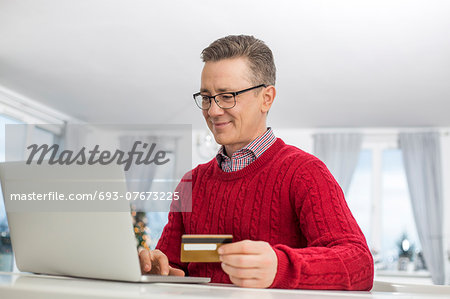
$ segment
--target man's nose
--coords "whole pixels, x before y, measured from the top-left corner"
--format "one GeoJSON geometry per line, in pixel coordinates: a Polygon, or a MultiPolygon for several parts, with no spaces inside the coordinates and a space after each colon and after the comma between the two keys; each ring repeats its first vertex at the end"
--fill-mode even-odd
{"type": "Polygon", "coordinates": [[[223,109],[219,107],[217,103],[216,103],[214,99],[211,99],[211,104],[208,110],[208,114],[211,116],[224,114],[223,113],[223,109]]]}

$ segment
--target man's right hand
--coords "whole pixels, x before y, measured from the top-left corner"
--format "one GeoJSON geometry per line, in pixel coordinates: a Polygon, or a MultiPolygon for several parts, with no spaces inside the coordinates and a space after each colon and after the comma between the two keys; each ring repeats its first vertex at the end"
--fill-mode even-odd
{"type": "Polygon", "coordinates": [[[164,253],[159,250],[150,250],[142,249],[139,251],[139,255],[141,270],[142,274],[155,274],[166,275],[181,276],[185,276],[184,271],[170,266],[167,257],[164,253]]]}

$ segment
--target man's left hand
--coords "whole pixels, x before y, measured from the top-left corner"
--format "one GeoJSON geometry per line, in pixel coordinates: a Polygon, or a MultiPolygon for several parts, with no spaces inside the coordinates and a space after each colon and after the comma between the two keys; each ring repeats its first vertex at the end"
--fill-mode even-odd
{"type": "Polygon", "coordinates": [[[262,288],[270,287],[273,282],[277,272],[278,260],[276,254],[268,242],[245,240],[224,245],[222,245],[218,250],[221,262],[222,269],[228,274],[231,281],[235,285],[243,287],[262,288]]]}

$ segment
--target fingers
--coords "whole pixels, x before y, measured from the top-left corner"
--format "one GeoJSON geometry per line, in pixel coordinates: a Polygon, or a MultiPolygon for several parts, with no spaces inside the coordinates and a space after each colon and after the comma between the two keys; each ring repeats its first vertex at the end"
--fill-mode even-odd
{"type": "Polygon", "coordinates": [[[151,255],[152,265],[157,265],[159,269],[159,273],[157,272],[155,273],[163,275],[168,275],[169,273],[169,264],[167,256],[159,250],[154,250],[150,252],[151,255]]]}
{"type": "Polygon", "coordinates": [[[227,255],[222,255],[220,256],[220,260],[221,262],[230,266],[241,268],[254,268],[263,267],[264,265],[264,259],[262,262],[260,257],[256,255],[250,255],[234,254],[231,254],[227,255]]]}
{"type": "Polygon", "coordinates": [[[233,284],[241,287],[252,288],[258,288],[265,287],[261,284],[260,280],[254,279],[243,279],[230,276],[230,280],[233,284]]]}
{"type": "Polygon", "coordinates": [[[142,274],[150,273],[155,274],[167,275],[180,276],[186,276],[183,270],[171,267],[169,264],[167,256],[159,250],[155,250],[151,251],[144,249],[139,249],[139,255],[140,265],[142,274]]]}
{"type": "Polygon", "coordinates": [[[151,251],[143,249],[139,251],[139,255],[141,270],[142,274],[148,273],[165,275],[169,275],[169,264],[167,256],[159,250],[155,250],[151,251]]]}
{"type": "Polygon", "coordinates": [[[169,275],[176,276],[185,276],[185,272],[183,270],[171,267],[170,265],[169,267],[169,275]]]}
{"type": "Polygon", "coordinates": [[[238,268],[227,265],[222,262],[221,266],[223,270],[229,277],[231,282],[237,286],[246,287],[262,288],[266,288],[271,286],[275,278],[276,273],[276,269],[270,267],[264,268],[238,268]]]}
{"type": "Polygon", "coordinates": [[[222,263],[221,266],[224,272],[229,275],[230,280],[236,285],[243,287],[254,287],[263,288],[270,287],[274,280],[277,272],[278,261],[276,253],[272,248],[269,243],[261,241],[255,241],[246,240],[238,242],[224,245],[219,248],[220,259],[222,263]]]}
{"type": "Polygon", "coordinates": [[[266,242],[258,241],[245,240],[237,242],[221,245],[217,252],[221,255],[236,254],[256,254],[261,253],[262,249],[266,247],[266,242]]]}
{"type": "Polygon", "coordinates": [[[149,251],[144,249],[139,251],[139,256],[141,271],[143,274],[148,273],[151,269],[151,264],[150,253],[149,251]]]}
{"type": "Polygon", "coordinates": [[[242,279],[257,279],[259,273],[258,268],[239,268],[230,266],[223,263],[222,262],[221,266],[224,271],[225,272],[231,277],[242,279]]]}

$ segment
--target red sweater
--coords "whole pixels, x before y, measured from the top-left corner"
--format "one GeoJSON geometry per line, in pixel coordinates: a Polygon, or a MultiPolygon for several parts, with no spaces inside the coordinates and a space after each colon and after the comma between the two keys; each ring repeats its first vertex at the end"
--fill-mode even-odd
{"type": "Polygon", "coordinates": [[[177,188],[181,195],[190,193],[190,185],[192,181],[192,212],[169,212],[169,223],[165,227],[157,247],[168,256],[171,265],[184,270],[187,275],[209,277],[213,283],[231,283],[228,276],[221,268],[220,263],[180,263],[181,234],[233,234],[233,241],[247,240],[260,240],[268,242],[276,253],[278,260],[277,274],[271,287],[276,288],[370,290],[373,283],[373,260],[363,235],[346,203],[341,189],[324,164],[315,157],[295,147],[286,145],[280,138],[253,163],[241,170],[229,173],[223,172],[219,167],[215,158],[208,163],[199,165],[185,176],[186,185],[182,181],[177,188]]]}

